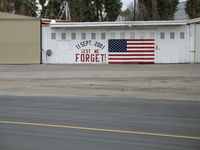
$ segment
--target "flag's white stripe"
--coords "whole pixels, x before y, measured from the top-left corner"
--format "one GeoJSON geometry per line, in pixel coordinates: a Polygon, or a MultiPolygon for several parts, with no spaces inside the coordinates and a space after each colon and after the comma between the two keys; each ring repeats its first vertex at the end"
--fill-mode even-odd
{"type": "Polygon", "coordinates": [[[109,60],[109,62],[154,62],[154,60],[109,60]]]}
{"type": "Polygon", "coordinates": [[[127,48],[127,51],[152,51],[156,49],[154,48],[150,48],[146,49],[148,48],[143,49],[139,48],[127,48]]]}
{"type": "Polygon", "coordinates": [[[142,50],[151,49],[155,49],[155,47],[153,46],[147,46],[133,45],[129,45],[128,44],[127,49],[144,49],[142,50]]]}
{"type": "Polygon", "coordinates": [[[154,43],[155,45],[155,41],[131,41],[127,40],[127,43],[154,43]]]}
{"type": "Polygon", "coordinates": [[[155,39],[127,39],[127,41],[155,41],[155,39]]]}
{"type": "Polygon", "coordinates": [[[109,58],[154,58],[154,56],[109,56],[109,58]]]}
{"type": "Polygon", "coordinates": [[[155,45],[127,45],[127,47],[155,47],[155,45]]]}
{"type": "Polygon", "coordinates": [[[127,43],[127,45],[156,45],[153,43],[133,43],[129,42],[131,43],[127,43]]]}
{"type": "Polygon", "coordinates": [[[134,46],[145,47],[155,47],[155,45],[148,45],[136,44],[138,45],[132,44],[127,44],[127,47],[132,46],[136,47],[134,46]]]}

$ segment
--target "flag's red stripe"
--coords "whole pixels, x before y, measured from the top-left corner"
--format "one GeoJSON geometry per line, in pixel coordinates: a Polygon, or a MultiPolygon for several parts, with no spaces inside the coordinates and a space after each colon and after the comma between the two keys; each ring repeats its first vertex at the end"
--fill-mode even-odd
{"type": "Polygon", "coordinates": [[[117,49],[116,52],[108,52],[112,54],[119,53],[127,53],[134,52],[132,53],[137,52],[135,53],[140,52],[154,52],[153,48],[151,51],[150,49],[146,50],[133,50],[131,49],[130,51],[128,48],[126,52],[122,51],[124,52],[120,52],[120,49],[117,53],[117,49]]]}
{"type": "Polygon", "coordinates": [[[154,45],[154,43],[127,43],[127,45],[142,45],[140,46],[145,45],[154,45]]]}
{"type": "Polygon", "coordinates": [[[154,62],[109,62],[109,64],[154,64],[154,62]]]}
{"type": "Polygon", "coordinates": [[[109,56],[154,56],[154,54],[109,54],[109,56]]]}
{"type": "Polygon", "coordinates": [[[154,60],[154,58],[109,58],[109,60],[154,60]]]}
{"type": "Polygon", "coordinates": [[[144,52],[142,53],[148,52],[146,53],[150,52],[154,52],[154,50],[129,50],[125,53],[130,53],[134,52],[132,53],[136,52],[134,53],[141,52],[141,53],[144,52]]]}
{"type": "Polygon", "coordinates": [[[126,41],[156,41],[153,39],[129,39],[126,41]]]}
{"type": "Polygon", "coordinates": [[[131,47],[127,46],[127,49],[152,49],[150,48],[154,49],[154,47],[131,47]]]}

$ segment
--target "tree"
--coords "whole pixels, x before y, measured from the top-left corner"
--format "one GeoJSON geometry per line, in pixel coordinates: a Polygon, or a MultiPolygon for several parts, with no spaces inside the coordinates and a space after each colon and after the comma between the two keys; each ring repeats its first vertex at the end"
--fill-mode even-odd
{"type": "Polygon", "coordinates": [[[80,22],[81,20],[81,10],[80,12],[81,5],[80,0],[71,0],[70,2],[69,0],[70,13],[72,21],[76,22],[80,22]]]}
{"type": "Polygon", "coordinates": [[[82,0],[81,3],[82,3],[81,7],[82,5],[81,9],[81,13],[82,17],[81,16],[81,21],[88,22],[96,21],[94,20],[96,19],[95,12],[95,7],[91,0],[82,0]]]}
{"type": "Polygon", "coordinates": [[[187,0],[186,5],[186,9],[185,7],[186,12],[188,15],[190,19],[191,19],[195,18],[200,17],[200,1],[198,0],[187,0]]]}
{"type": "Polygon", "coordinates": [[[177,10],[177,5],[179,4],[179,0],[158,0],[158,11],[160,18],[160,20],[172,20],[174,19],[174,15],[177,10]]]}
{"type": "Polygon", "coordinates": [[[170,20],[174,19],[174,15],[177,10],[177,6],[179,2],[179,0],[138,0],[138,8],[137,6],[138,11],[137,12],[138,20],[170,20]]]}
{"type": "Polygon", "coordinates": [[[121,16],[123,17],[123,20],[128,21],[135,20],[133,21],[137,20],[135,18],[136,11],[135,13],[136,9],[135,11],[135,6],[132,1],[128,6],[127,9],[121,12],[121,16]]]}
{"type": "Polygon", "coordinates": [[[105,0],[93,0],[94,4],[95,4],[96,14],[96,20],[99,21],[97,20],[103,21],[103,12],[105,0]]]}
{"type": "Polygon", "coordinates": [[[96,20],[95,11],[95,4],[91,1],[93,0],[71,0],[70,3],[70,10],[72,21],[79,22],[91,22],[96,20]]]}
{"type": "Polygon", "coordinates": [[[39,0],[40,5],[42,6],[42,11],[44,8],[44,6],[46,2],[46,0],[39,0]]]}
{"type": "MultiPolygon", "coordinates": [[[[79,22],[85,22],[102,21],[106,20],[111,21],[115,21],[120,13],[122,5],[121,0],[68,0],[69,4],[70,13],[72,21],[79,22]]],[[[51,0],[47,1],[43,0],[40,0],[40,4],[42,5],[41,17],[44,18],[55,19],[57,18],[62,5],[64,0],[51,0]],[[48,2],[46,6],[44,6],[44,5],[46,1],[48,2]]]]}
{"type": "MultiPolygon", "coordinates": [[[[77,22],[95,21],[95,7],[93,2],[91,1],[93,0],[68,0],[69,3],[70,13],[72,21],[77,22]]],[[[48,4],[42,8],[41,15],[42,18],[57,19],[60,11],[63,4],[63,0],[49,0],[48,4]]],[[[63,19],[65,19],[64,17],[63,19]]]]}
{"type": "Polygon", "coordinates": [[[61,4],[62,4],[60,0],[49,0],[47,5],[45,6],[43,6],[43,8],[40,13],[40,17],[42,18],[55,19],[57,18],[60,10],[61,4]]]}
{"type": "Polygon", "coordinates": [[[33,16],[33,17],[37,16],[37,13],[36,12],[38,8],[37,5],[36,0],[15,0],[15,10],[17,14],[25,15],[29,16],[33,16]]]}
{"type": "Polygon", "coordinates": [[[37,5],[36,0],[0,0],[0,11],[6,12],[10,12],[22,15],[33,16],[37,16],[37,13],[36,12],[38,8],[37,9],[37,5]]]}
{"type": "Polygon", "coordinates": [[[108,21],[115,21],[121,12],[122,5],[121,0],[105,0],[104,5],[105,7],[105,11],[107,15],[106,18],[108,21]]]}

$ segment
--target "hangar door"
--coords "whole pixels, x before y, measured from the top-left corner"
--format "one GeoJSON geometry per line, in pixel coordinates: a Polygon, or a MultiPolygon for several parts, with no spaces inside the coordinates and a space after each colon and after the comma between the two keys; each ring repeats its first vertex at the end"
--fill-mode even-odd
{"type": "Polygon", "coordinates": [[[40,62],[40,20],[36,18],[28,17],[17,15],[9,14],[0,12],[0,64],[39,64],[40,62]]]}

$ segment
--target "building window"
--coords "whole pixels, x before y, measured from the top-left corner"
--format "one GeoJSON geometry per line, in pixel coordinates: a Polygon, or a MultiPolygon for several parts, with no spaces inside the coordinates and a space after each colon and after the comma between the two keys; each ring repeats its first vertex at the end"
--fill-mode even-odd
{"type": "Polygon", "coordinates": [[[120,39],[125,39],[125,32],[121,32],[120,35],[120,39]]]}
{"type": "Polygon", "coordinates": [[[162,32],[160,34],[160,39],[165,39],[165,34],[166,33],[162,32]]]}
{"type": "Polygon", "coordinates": [[[106,39],[106,33],[101,33],[101,38],[102,40],[106,39]]]}
{"type": "Polygon", "coordinates": [[[51,33],[51,39],[56,39],[56,33],[51,33]]]}
{"type": "Polygon", "coordinates": [[[61,33],[61,39],[65,40],[66,38],[66,33],[61,33]]]}
{"type": "Polygon", "coordinates": [[[185,39],[185,33],[184,32],[180,32],[180,39],[185,39]]]}
{"type": "Polygon", "coordinates": [[[96,33],[91,33],[91,39],[94,39],[92,40],[96,39],[96,33]]]}
{"type": "Polygon", "coordinates": [[[111,39],[115,39],[115,33],[113,31],[111,34],[110,32],[110,37],[111,39]]]}
{"type": "Polygon", "coordinates": [[[130,34],[130,39],[135,39],[135,34],[136,33],[132,32],[130,34]]]}
{"type": "Polygon", "coordinates": [[[86,39],[86,33],[81,33],[81,38],[82,40],[86,39]]]}
{"type": "Polygon", "coordinates": [[[71,33],[71,39],[74,40],[76,39],[76,33],[71,33]]]}
{"type": "Polygon", "coordinates": [[[170,34],[170,39],[175,39],[175,34],[176,33],[172,32],[170,34]]]}

